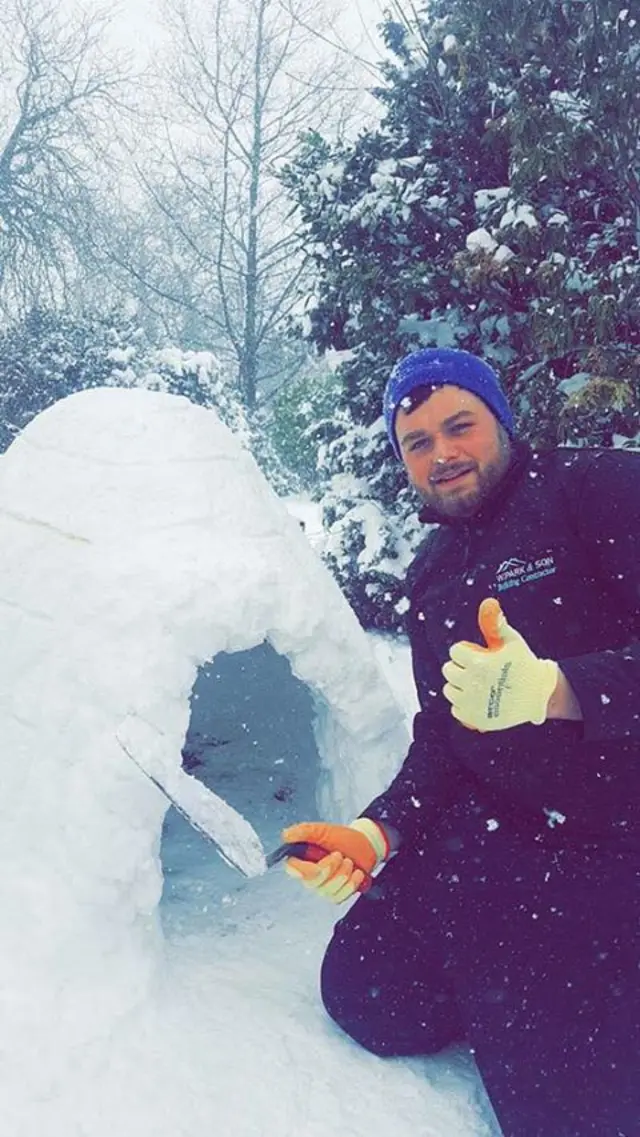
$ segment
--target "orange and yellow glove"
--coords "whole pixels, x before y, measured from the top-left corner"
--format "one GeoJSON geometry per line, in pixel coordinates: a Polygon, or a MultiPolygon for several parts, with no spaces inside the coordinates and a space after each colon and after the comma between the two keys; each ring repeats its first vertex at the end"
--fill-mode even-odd
{"type": "Polygon", "coordinates": [[[370,883],[371,873],[386,860],[389,854],[389,844],[382,828],[373,820],[366,818],[358,818],[348,826],[319,822],[295,824],[282,832],[282,840],[287,843],[307,842],[325,849],[328,855],[315,863],[295,857],[286,858],[285,868],[290,875],[301,880],[308,889],[337,904],[350,899],[356,892],[365,890],[370,883]]]}
{"type": "Polygon", "coordinates": [[[479,626],[486,642],[486,648],[463,640],[450,648],[450,659],[441,670],[447,682],[443,689],[444,696],[451,704],[451,714],[464,725],[483,732],[507,729],[525,723],[541,724],[546,720],[548,702],[558,683],[558,665],[554,661],[537,658],[522,636],[508,624],[497,599],[489,598],[482,601],[478,615],[479,626]]]}

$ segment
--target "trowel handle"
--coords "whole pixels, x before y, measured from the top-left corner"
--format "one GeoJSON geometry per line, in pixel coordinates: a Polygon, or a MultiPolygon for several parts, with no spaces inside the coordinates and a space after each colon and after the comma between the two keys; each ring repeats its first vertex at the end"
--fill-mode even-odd
{"type": "MultiPolygon", "coordinates": [[[[308,862],[317,863],[328,855],[330,851],[316,844],[309,842],[294,842],[280,845],[266,857],[267,866],[271,867],[277,863],[289,857],[295,857],[308,862]]],[[[357,890],[360,894],[368,891],[372,884],[372,878],[367,874],[357,890]]]]}

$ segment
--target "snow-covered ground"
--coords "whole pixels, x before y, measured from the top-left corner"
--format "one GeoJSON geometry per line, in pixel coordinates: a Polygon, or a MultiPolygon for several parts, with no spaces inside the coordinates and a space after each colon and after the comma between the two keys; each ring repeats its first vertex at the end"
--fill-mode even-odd
{"type": "Polygon", "coordinates": [[[414,705],[406,647],[383,637],[366,637],[311,546],[261,479],[252,461],[213,415],[172,396],[110,389],[74,396],[39,416],[10,448],[0,468],[0,718],[2,728],[0,842],[2,852],[0,954],[0,1119],[9,1137],[265,1137],[373,1137],[485,1137],[494,1132],[472,1064],[464,1054],[388,1062],[362,1052],[335,1028],[322,1011],[317,990],[318,967],[337,912],[307,894],[279,868],[248,880],[230,868],[126,758],[116,740],[123,721],[147,723],[149,759],[160,776],[184,765],[251,822],[266,850],[278,844],[282,825],[329,810],[342,817],[379,788],[397,761],[414,705]]]}

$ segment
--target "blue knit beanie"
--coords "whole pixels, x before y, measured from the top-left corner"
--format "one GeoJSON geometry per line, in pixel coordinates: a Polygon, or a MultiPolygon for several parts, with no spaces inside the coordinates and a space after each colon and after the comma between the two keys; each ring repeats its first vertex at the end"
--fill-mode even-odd
{"type": "Polygon", "coordinates": [[[483,359],[465,351],[446,348],[428,348],[408,354],[397,363],[385,387],[383,403],[383,413],[388,436],[397,458],[401,458],[395,431],[395,419],[400,402],[416,388],[422,386],[440,387],[448,384],[457,386],[474,394],[486,404],[510,436],[514,433],[515,426],[511,410],[496,373],[483,359]]]}

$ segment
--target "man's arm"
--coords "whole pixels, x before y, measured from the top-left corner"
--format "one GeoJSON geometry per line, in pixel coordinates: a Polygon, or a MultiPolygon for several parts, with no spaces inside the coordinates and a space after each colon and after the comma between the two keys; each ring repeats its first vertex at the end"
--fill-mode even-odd
{"type": "Polygon", "coordinates": [[[396,852],[402,844],[402,836],[399,831],[389,824],[386,824],[382,826],[388,842],[390,853],[396,852]]]}
{"type": "Polygon", "coordinates": [[[437,817],[459,797],[467,783],[464,772],[453,756],[450,744],[451,718],[448,705],[441,693],[442,682],[438,663],[422,642],[413,645],[414,677],[422,708],[414,718],[412,742],[402,767],[387,789],[362,811],[362,815],[371,818],[383,827],[392,849],[430,832],[437,817]]]}
{"type": "Polygon", "coordinates": [[[640,454],[612,449],[599,452],[588,461],[580,481],[570,492],[570,508],[576,531],[585,548],[585,559],[602,588],[619,599],[620,612],[628,628],[628,643],[624,648],[588,654],[577,658],[558,660],[562,683],[550,700],[549,717],[575,717],[565,712],[580,709],[585,740],[640,739],[640,509],[640,454]]]}
{"type": "Polygon", "coordinates": [[[567,523],[583,547],[583,573],[602,594],[601,607],[610,623],[610,647],[606,627],[598,632],[601,648],[578,657],[552,660],[537,657],[520,632],[509,624],[496,597],[486,597],[479,606],[478,621],[487,646],[460,640],[451,647],[449,659],[441,670],[446,681],[443,691],[455,719],[470,729],[493,733],[527,723],[539,725],[551,718],[581,722],[585,741],[640,740],[640,715],[637,710],[640,693],[640,455],[617,451],[601,451],[572,459],[565,486],[567,523]]]}
{"type": "Polygon", "coordinates": [[[561,669],[559,667],[557,683],[547,705],[547,719],[581,721],[583,717],[581,706],[573,689],[561,669]]]}

